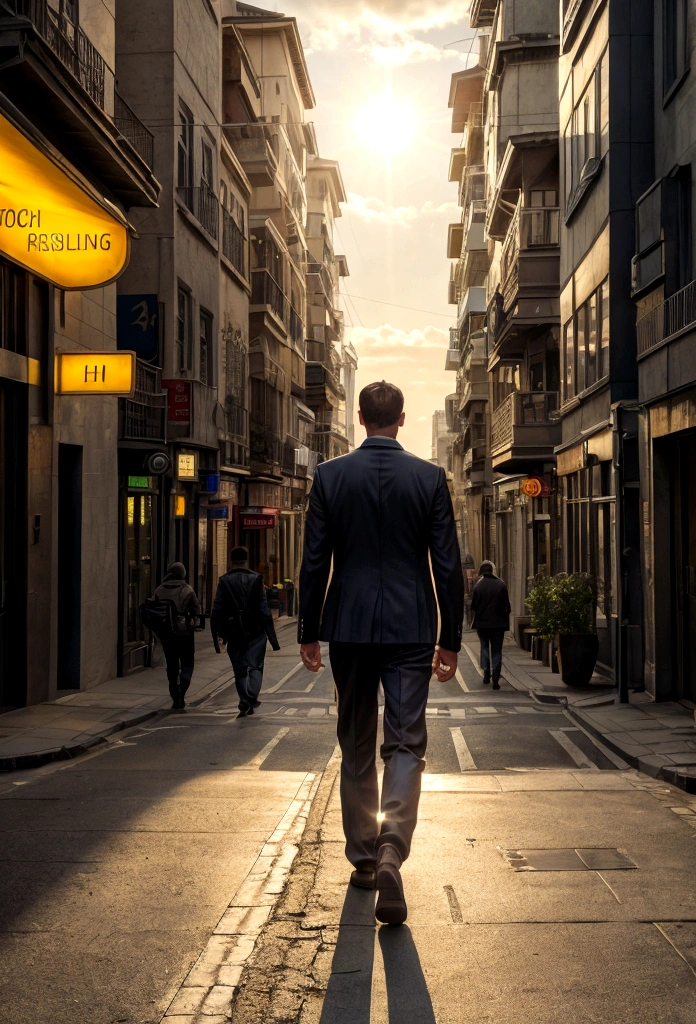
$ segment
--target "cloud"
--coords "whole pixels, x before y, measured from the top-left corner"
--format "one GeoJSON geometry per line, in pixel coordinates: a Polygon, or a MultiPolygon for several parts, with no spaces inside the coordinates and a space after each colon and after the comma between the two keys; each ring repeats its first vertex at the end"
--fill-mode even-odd
{"type": "Polygon", "coordinates": [[[404,206],[391,206],[383,200],[376,197],[365,197],[355,193],[347,192],[348,201],[342,205],[342,214],[353,214],[369,223],[391,224],[405,227],[422,217],[436,215],[445,215],[449,217],[456,214],[459,209],[456,203],[449,202],[436,205],[431,201],[427,201],[419,208],[414,205],[404,206]]]}
{"type": "Polygon", "coordinates": [[[425,33],[451,25],[459,24],[467,31],[464,6],[460,0],[431,0],[425,3],[414,0],[364,0],[360,4],[349,0],[334,0],[329,4],[322,0],[292,0],[282,6],[286,14],[297,15],[307,44],[308,52],[334,50],[348,46],[370,53],[373,57],[386,63],[399,64],[429,60],[442,60],[453,52],[415,39],[416,33],[425,33]]]}
{"type": "MultiPolygon", "coordinates": [[[[414,329],[408,332],[393,327],[388,323],[373,329],[355,326],[351,330],[351,340],[362,362],[369,360],[384,360],[388,358],[386,350],[400,349],[446,349],[448,345],[448,332],[439,328],[430,326],[423,329],[414,329]],[[378,349],[386,353],[380,357],[376,355],[378,349]]],[[[402,352],[399,356],[391,356],[390,361],[395,359],[402,360],[411,358],[402,352]]]]}
{"type": "Polygon", "coordinates": [[[393,66],[430,61],[456,60],[466,64],[477,59],[477,53],[472,58],[469,53],[454,49],[446,49],[415,38],[406,38],[401,41],[397,41],[385,43],[379,42],[365,45],[362,49],[380,63],[393,66]]]}

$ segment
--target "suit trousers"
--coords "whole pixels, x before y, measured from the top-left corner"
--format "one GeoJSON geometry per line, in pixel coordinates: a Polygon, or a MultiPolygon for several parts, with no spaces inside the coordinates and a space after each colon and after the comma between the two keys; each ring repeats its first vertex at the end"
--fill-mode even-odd
{"type": "Polygon", "coordinates": [[[427,644],[357,644],[331,641],[329,649],[331,666],[338,693],[338,737],[342,755],[341,778],[341,799],[347,858],[356,868],[374,867],[378,847],[388,843],[396,848],[404,861],[408,856],[416,823],[427,742],[426,709],[435,646],[427,644]],[[380,752],[385,766],[380,807],[376,761],[378,718],[378,687],[381,680],[384,692],[384,740],[380,752]],[[378,815],[381,808],[383,818],[380,826],[378,815]]]}
{"type": "Polygon", "coordinates": [[[238,693],[240,708],[242,704],[253,705],[257,701],[262,685],[267,640],[266,633],[264,632],[251,640],[241,643],[229,640],[228,652],[235,676],[235,684],[238,693]]]}
{"type": "Polygon", "coordinates": [[[500,680],[502,665],[502,651],[505,632],[504,628],[499,629],[488,628],[477,630],[480,642],[480,665],[487,677],[491,675],[494,681],[500,680]]]}

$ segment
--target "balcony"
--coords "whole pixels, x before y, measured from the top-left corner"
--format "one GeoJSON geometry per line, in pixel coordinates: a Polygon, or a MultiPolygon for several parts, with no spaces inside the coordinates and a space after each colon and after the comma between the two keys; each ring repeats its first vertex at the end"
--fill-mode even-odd
{"type": "Polygon", "coordinates": [[[124,440],[149,441],[166,444],[167,408],[167,392],[161,388],[161,371],[137,359],[136,366],[136,384],[133,397],[121,400],[119,404],[119,420],[120,424],[119,439],[124,440]]]}
{"type": "Polygon", "coordinates": [[[558,392],[512,392],[493,413],[491,424],[491,449],[493,470],[508,472],[523,472],[528,470],[530,463],[554,461],[554,449],[561,441],[561,423],[558,413],[558,392]]]}
{"type": "Polygon", "coordinates": [[[472,28],[490,27],[493,23],[497,6],[497,0],[472,0],[470,11],[470,24],[472,28]]]}
{"type": "Polygon", "coordinates": [[[468,379],[462,388],[459,409],[460,413],[465,417],[468,415],[469,409],[472,403],[477,402],[488,402],[488,383],[487,374],[483,373],[483,379],[477,380],[468,379]]]}
{"type": "Polygon", "coordinates": [[[224,439],[220,441],[220,458],[222,466],[249,468],[249,420],[248,411],[228,396],[225,401],[224,412],[224,439]]]}
{"type": "Polygon", "coordinates": [[[219,202],[217,197],[206,181],[201,181],[201,186],[182,186],[177,188],[177,195],[182,203],[193,215],[209,236],[217,241],[219,232],[219,202]]]}
{"type": "Polygon", "coordinates": [[[114,90],[114,124],[121,134],[149,168],[153,169],[154,153],[154,138],[152,134],[146,127],[116,90],[114,90]]]}
{"type": "Polygon", "coordinates": [[[307,290],[310,292],[321,292],[327,304],[333,305],[334,291],[333,281],[325,263],[313,262],[308,262],[306,274],[307,278],[307,290]]]}
{"type": "Polygon", "coordinates": [[[558,207],[523,207],[518,205],[503,243],[501,258],[501,274],[503,301],[503,311],[507,312],[519,297],[524,297],[527,291],[536,298],[547,293],[549,297],[558,296],[559,284],[559,246],[560,212],[558,207]]]}
{"type": "Polygon", "coordinates": [[[289,334],[292,341],[295,346],[303,350],[304,342],[304,324],[302,319],[294,308],[290,305],[289,328],[289,334]]]}
{"type": "Polygon", "coordinates": [[[271,134],[268,126],[256,124],[223,128],[224,132],[252,185],[260,187],[273,185],[278,169],[278,137],[271,134]]]}
{"type": "Polygon", "coordinates": [[[267,306],[280,320],[285,321],[286,298],[280,286],[267,270],[253,270],[252,275],[252,287],[251,306],[267,306]]]}
{"type": "Polygon", "coordinates": [[[320,463],[348,453],[350,445],[347,437],[333,427],[320,425],[308,439],[312,450],[317,454],[320,463]]]}
{"type": "Polygon", "coordinates": [[[637,335],[638,359],[644,358],[654,350],[671,341],[687,330],[696,326],[696,281],[692,281],[682,289],[667,298],[637,321],[637,335]]]}
{"type": "Polygon", "coordinates": [[[263,424],[252,420],[250,426],[250,457],[253,471],[262,473],[266,472],[272,475],[278,475],[284,456],[284,440],[263,424]]]}
{"type": "Polygon", "coordinates": [[[455,371],[459,370],[461,356],[459,348],[447,348],[444,371],[455,371]]]}
{"type": "Polygon", "coordinates": [[[242,276],[246,276],[245,241],[244,234],[227,209],[222,209],[222,254],[242,276]]]}

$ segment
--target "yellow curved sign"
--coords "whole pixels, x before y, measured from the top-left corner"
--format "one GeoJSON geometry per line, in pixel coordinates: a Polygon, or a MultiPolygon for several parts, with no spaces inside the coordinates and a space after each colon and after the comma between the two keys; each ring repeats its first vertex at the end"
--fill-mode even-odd
{"type": "Polygon", "coordinates": [[[125,267],[129,256],[128,228],[95,201],[5,118],[0,113],[0,251],[12,260],[63,289],[83,289],[101,286],[115,279],[125,267]]]}

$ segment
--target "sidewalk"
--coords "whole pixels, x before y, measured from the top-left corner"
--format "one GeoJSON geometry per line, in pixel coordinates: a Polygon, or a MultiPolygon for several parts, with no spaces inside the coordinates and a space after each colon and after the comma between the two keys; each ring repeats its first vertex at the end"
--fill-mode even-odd
{"type": "MultiPolygon", "coordinates": [[[[165,668],[164,664],[121,678],[115,678],[86,690],[66,695],[55,700],[19,709],[0,715],[0,772],[37,767],[48,762],[76,757],[114,733],[147,720],[171,707],[165,668]]],[[[196,665],[191,685],[187,693],[187,704],[197,706],[216,689],[233,682],[233,675],[227,655],[216,655],[208,629],[196,634],[196,665]]],[[[297,619],[284,617],[275,621],[281,643],[293,642],[297,619]]]]}
{"type": "MultiPolygon", "coordinates": [[[[303,1024],[461,1024],[491,1020],[499,1024],[582,1024],[593,1020],[616,1024],[692,1024],[696,987],[696,925],[694,919],[696,800],[636,772],[575,771],[425,776],[413,851],[403,870],[409,918],[402,928],[378,927],[374,918],[374,895],[348,886],[350,867],[344,857],[338,779],[328,770],[322,779],[288,884],[245,965],[229,1018],[236,1024],[262,1024],[275,1019],[303,1024]]],[[[188,1024],[201,1024],[209,1018],[192,1016],[188,1024]]]]}
{"type": "MultiPolygon", "coordinates": [[[[561,703],[576,722],[596,737],[627,764],[654,778],[660,778],[692,793],[696,793],[696,731],[693,708],[675,702],[655,703],[644,693],[631,694],[629,704],[619,704],[617,689],[596,676],[588,689],[575,689],[564,684],[559,674],[531,658],[531,654],[520,649],[514,641],[506,639],[503,656],[503,675],[513,687],[529,693],[534,701],[547,704],[561,703]]],[[[465,649],[477,666],[478,662],[477,644],[465,634],[465,649]]]]}

